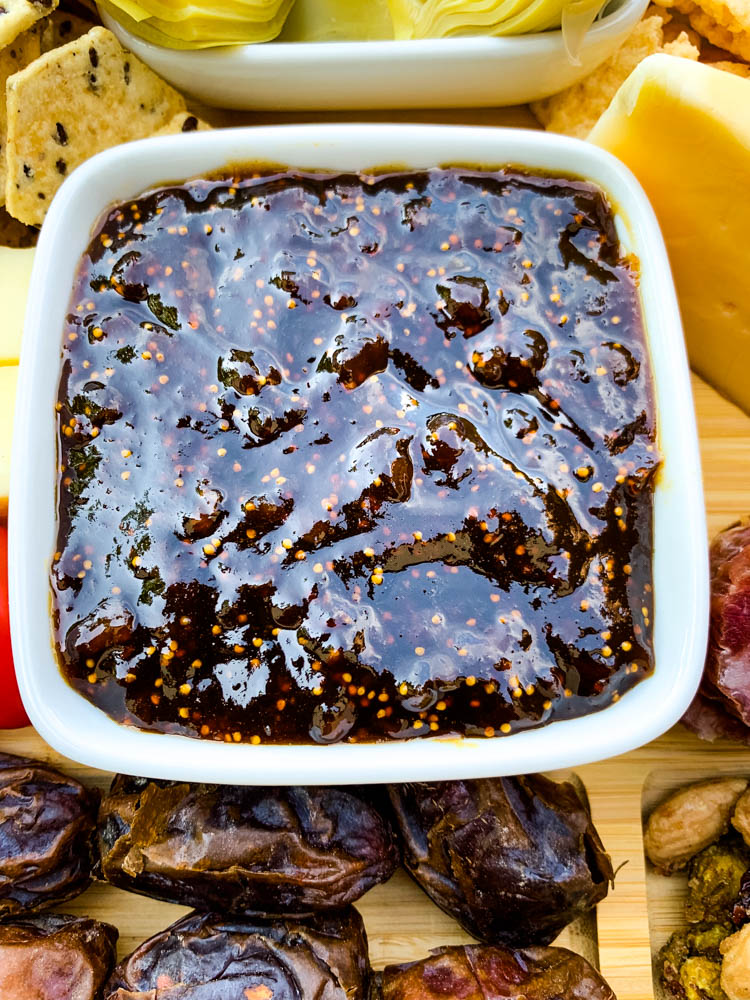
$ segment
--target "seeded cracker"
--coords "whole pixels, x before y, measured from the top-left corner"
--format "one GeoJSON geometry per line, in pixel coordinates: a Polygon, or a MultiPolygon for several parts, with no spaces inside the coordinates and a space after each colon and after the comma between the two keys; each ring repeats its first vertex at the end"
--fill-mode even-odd
{"type": "Polygon", "coordinates": [[[20,33],[32,26],[35,22],[49,14],[58,6],[58,0],[1,0],[0,5],[0,48],[5,47],[15,40],[20,33]]]}
{"type": "Polygon", "coordinates": [[[85,34],[93,27],[94,23],[70,12],[58,9],[41,23],[42,52],[47,52],[71,42],[85,34]]]}
{"type": "Polygon", "coordinates": [[[156,135],[166,135],[209,130],[213,127],[196,116],[187,111],[182,111],[175,116],[171,121],[154,133],[156,135]]]}
{"type": "Polygon", "coordinates": [[[673,42],[664,43],[664,19],[660,14],[644,17],[618,51],[582,81],[551,97],[531,104],[531,109],[546,129],[578,137],[585,138],[608,106],[620,86],[639,63],[649,55],[662,51],[697,60],[700,51],[692,45],[683,31],[673,42]]]}
{"type": "Polygon", "coordinates": [[[79,164],[99,151],[121,143],[151,135],[169,123],[185,106],[183,96],[165,83],[133,55],[121,47],[114,35],[104,28],[95,27],[82,37],[42,56],[25,69],[9,78],[7,84],[7,111],[8,117],[6,199],[8,212],[29,226],[41,224],[52,197],[66,176],[79,164]]]}
{"type": "Polygon", "coordinates": [[[10,76],[23,69],[39,56],[41,51],[41,31],[39,25],[34,25],[16,37],[12,43],[0,50],[0,205],[5,203],[5,185],[6,171],[5,150],[7,135],[7,121],[5,95],[6,81],[10,76]]]}

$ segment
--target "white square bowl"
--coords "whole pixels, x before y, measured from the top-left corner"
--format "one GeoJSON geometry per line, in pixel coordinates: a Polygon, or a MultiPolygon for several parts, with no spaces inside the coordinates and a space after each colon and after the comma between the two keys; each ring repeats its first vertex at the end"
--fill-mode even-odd
{"type": "Polygon", "coordinates": [[[31,284],[22,353],[13,449],[10,507],[10,579],[13,650],[24,704],[36,729],[57,751],[88,766],[155,777],[245,784],[337,784],[495,776],[570,767],[626,752],[659,736],[680,718],[697,690],[706,651],[709,599],[708,562],[699,452],[687,361],[677,302],[664,244],[654,214],[640,186],[621,163],[594,145],[550,134],[513,130],[429,126],[324,125],[228,130],[150,139],[109,150],[84,163],[66,181],[52,203],[39,240],[31,284]],[[654,673],[601,712],[501,738],[421,738],[406,742],[322,746],[229,744],[147,732],[118,724],[71,688],[62,676],[53,647],[49,569],[56,538],[56,433],[54,407],[59,382],[62,332],[77,264],[104,209],[157,186],[219,171],[226,165],[260,161],[336,171],[358,171],[396,163],[415,170],[454,163],[499,167],[510,165],[588,179],[603,188],[615,209],[621,241],[641,262],[640,292],[655,382],[659,444],[664,460],[655,491],[654,550],[654,673]]]}

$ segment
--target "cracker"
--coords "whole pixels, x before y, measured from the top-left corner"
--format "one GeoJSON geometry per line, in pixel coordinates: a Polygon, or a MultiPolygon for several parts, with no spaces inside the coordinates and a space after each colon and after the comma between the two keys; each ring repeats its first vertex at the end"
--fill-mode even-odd
{"type": "Polygon", "coordinates": [[[701,10],[711,22],[715,22],[718,26],[726,28],[731,34],[750,35],[750,0],[701,0],[693,5],[701,10]]]}
{"type": "Polygon", "coordinates": [[[668,41],[666,39],[662,49],[663,53],[687,59],[698,60],[700,52],[700,35],[696,38],[693,32],[682,31],[674,38],[668,41]]]}
{"type": "Polygon", "coordinates": [[[12,42],[24,31],[30,27],[37,21],[51,13],[58,6],[58,0],[3,0],[0,4],[0,48],[7,46],[12,42]]]}
{"type": "Polygon", "coordinates": [[[6,202],[10,214],[29,225],[41,224],[51,199],[66,176],[82,162],[102,150],[127,141],[147,137],[167,125],[186,106],[183,97],[119,44],[112,32],[96,26],[79,39],[41,56],[25,69],[9,78],[7,84],[8,120],[6,202]]]}
{"type": "Polygon", "coordinates": [[[713,68],[720,69],[724,71],[729,72],[742,77],[750,78],[750,64],[743,62],[739,62],[731,60],[719,60],[710,64],[713,68]]]}
{"type": "Polygon", "coordinates": [[[92,28],[92,22],[67,11],[58,9],[41,23],[42,52],[47,52],[73,41],[85,34],[92,28]]]}
{"type": "Polygon", "coordinates": [[[725,50],[746,60],[750,60],[750,0],[681,0],[654,0],[654,2],[686,15],[692,28],[714,46],[725,50]]]}
{"type": "Polygon", "coordinates": [[[700,52],[705,41],[690,25],[687,16],[676,12],[669,21],[664,23],[664,41],[665,45],[676,40],[684,32],[693,46],[700,52]]]}
{"type": "MultiPolygon", "coordinates": [[[[717,20],[706,10],[695,6],[692,10],[688,12],[688,18],[692,27],[714,45],[724,49],[746,61],[750,61],[750,17],[744,20],[726,17],[727,24],[717,20]]],[[[726,14],[728,8],[721,7],[722,12],[726,14]]],[[[750,16],[750,4],[747,12],[750,16]]]]}
{"type": "Polygon", "coordinates": [[[0,205],[5,203],[5,187],[6,169],[5,150],[7,135],[7,120],[5,94],[7,80],[10,76],[23,69],[39,56],[41,51],[41,30],[39,25],[34,25],[16,37],[13,42],[0,51],[0,205]]]}
{"type": "Polygon", "coordinates": [[[171,121],[154,133],[154,135],[164,135],[184,133],[198,131],[210,130],[213,127],[188,111],[182,111],[175,116],[171,121]]]}
{"type": "Polygon", "coordinates": [[[593,126],[608,106],[620,86],[638,64],[649,55],[662,50],[663,42],[663,18],[659,15],[645,17],[636,27],[620,48],[595,71],[576,84],[557,94],[531,105],[532,111],[543,125],[549,130],[583,138],[587,136],[593,126]]]}

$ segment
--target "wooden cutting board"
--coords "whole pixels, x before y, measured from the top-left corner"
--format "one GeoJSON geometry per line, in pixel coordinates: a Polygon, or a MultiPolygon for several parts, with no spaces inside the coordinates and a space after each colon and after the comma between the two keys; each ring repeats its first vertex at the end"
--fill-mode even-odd
{"type": "MultiPolygon", "coordinates": [[[[587,790],[597,827],[618,871],[615,888],[599,907],[596,921],[585,921],[564,933],[561,940],[596,961],[620,1000],[654,1000],[650,955],[680,923],[680,879],[665,879],[646,871],[642,842],[642,811],[672,788],[716,772],[750,774],[750,751],[727,744],[706,745],[678,727],[654,743],[618,758],[580,768],[576,772],[587,790]]],[[[750,418],[695,377],[693,382],[701,443],[709,531],[710,535],[750,511],[750,418]]],[[[369,892],[358,905],[367,925],[374,967],[424,957],[430,948],[470,940],[451,919],[436,908],[402,871],[388,883],[369,892]]],[[[120,954],[129,952],[141,941],[178,918],[186,910],[96,884],[83,895],[63,908],[68,912],[88,915],[114,923],[120,929],[120,954]]],[[[32,729],[0,733],[0,750],[25,754],[52,762],[87,783],[105,788],[112,775],[88,769],[58,757],[32,729]]]]}

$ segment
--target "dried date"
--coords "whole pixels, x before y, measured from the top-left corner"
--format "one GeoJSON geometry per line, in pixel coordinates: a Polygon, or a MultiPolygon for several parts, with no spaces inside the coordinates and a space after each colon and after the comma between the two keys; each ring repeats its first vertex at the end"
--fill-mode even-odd
{"type": "Polygon", "coordinates": [[[111,972],[116,960],[117,930],[111,926],[86,917],[62,916],[46,914],[19,919],[0,926],[0,998],[6,1000],[98,1000],[101,988],[111,972]]]}
{"type": "Polygon", "coordinates": [[[434,901],[479,940],[513,946],[550,943],[567,924],[590,909],[605,896],[613,876],[611,862],[592,823],[590,813],[571,783],[552,781],[538,774],[524,777],[397,785],[390,786],[390,795],[404,843],[404,863],[409,872],[434,901]]]}
{"type": "Polygon", "coordinates": [[[70,899],[85,891],[91,880],[98,795],[44,763],[7,754],[0,754],[0,919],[37,911],[70,899]]]}
{"type": "Polygon", "coordinates": [[[616,1000],[614,993],[594,968],[582,957],[565,949],[540,947],[512,951],[498,946],[461,946],[439,949],[425,960],[406,965],[386,967],[383,974],[382,1000],[535,1000],[616,1000]]]}
{"type": "Polygon", "coordinates": [[[105,993],[107,1000],[141,1000],[158,996],[160,1000],[298,1000],[305,997],[320,1000],[365,1000],[368,991],[369,965],[364,927],[358,913],[350,908],[334,914],[321,915],[304,921],[260,921],[209,914],[191,914],[142,944],[116,968],[105,993]]]}
{"type": "Polygon", "coordinates": [[[102,876],[118,887],[202,910],[213,910],[248,915],[304,915],[342,907],[360,898],[370,887],[391,877],[399,859],[396,844],[388,822],[365,801],[347,791],[331,788],[269,788],[188,784],[117,776],[100,810],[99,837],[102,876]]]}

